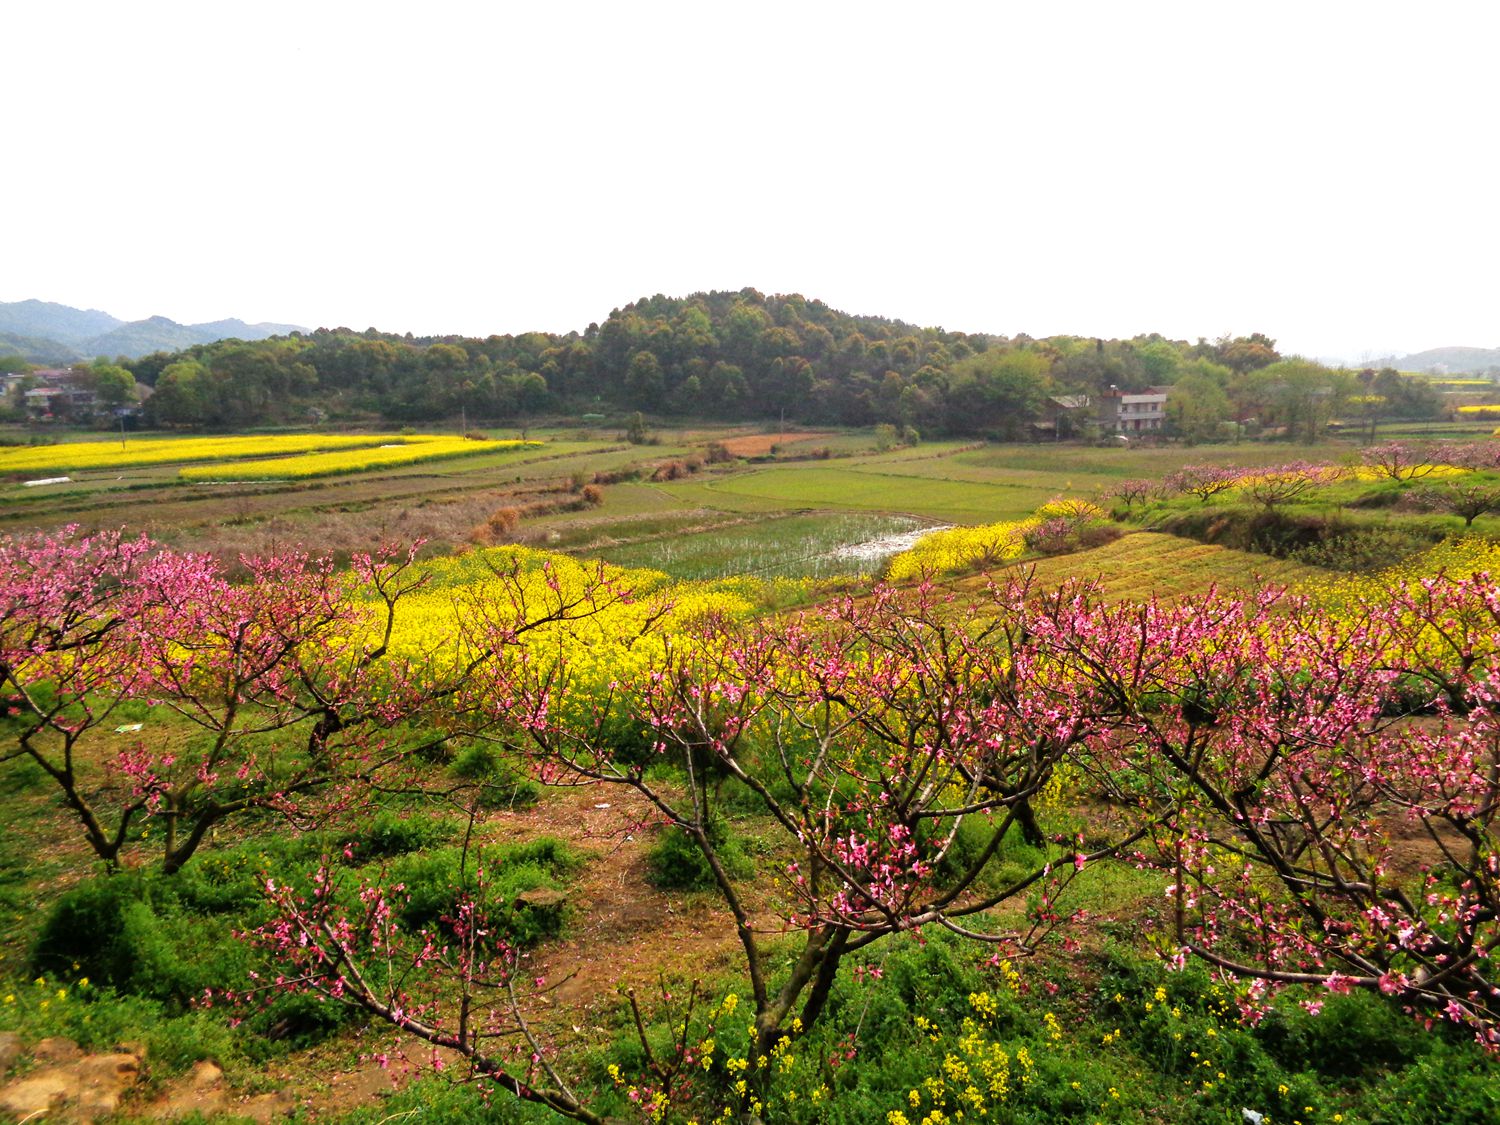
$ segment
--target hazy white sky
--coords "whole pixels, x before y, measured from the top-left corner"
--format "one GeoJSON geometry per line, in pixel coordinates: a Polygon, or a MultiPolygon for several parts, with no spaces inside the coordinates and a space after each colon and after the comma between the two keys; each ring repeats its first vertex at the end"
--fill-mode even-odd
{"type": "Polygon", "coordinates": [[[1183,339],[1263,330],[1289,351],[1351,358],[1451,344],[1500,346],[1500,230],[1495,63],[1500,4],[1431,2],[945,3],[445,3],[53,1],[0,4],[6,168],[0,179],[0,301],[37,297],[134,319],[158,313],[186,323],[226,317],[429,333],[580,329],[639,296],[746,287],[816,296],[841,309],[970,331],[1121,336],[1154,330],[1183,339]]]}

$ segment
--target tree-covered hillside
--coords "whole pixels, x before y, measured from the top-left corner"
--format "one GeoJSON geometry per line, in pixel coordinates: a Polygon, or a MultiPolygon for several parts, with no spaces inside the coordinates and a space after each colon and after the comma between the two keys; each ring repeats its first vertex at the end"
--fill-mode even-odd
{"type": "Polygon", "coordinates": [[[920,432],[1015,437],[1044,412],[1048,396],[1178,383],[1183,425],[1211,429],[1229,417],[1313,429],[1356,386],[1348,377],[1302,361],[1282,361],[1270,339],[1260,335],[1191,344],[1152,335],[1125,340],[1008,338],[920,327],[880,317],[850,315],[798,294],[769,296],[749,289],[643,299],[617,310],[582,333],[423,338],[337,328],[253,343],[233,341],[151,354],[129,365],[139,381],[156,387],[149,407],[158,423],[232,426],[301,419],[314,409],[330,416],[380,415],[391,420],[420,421],[464,415],[495,421],[537,414],[630,411],[731,420],[779,418],[811,424],[891,424],[920,432]]]}

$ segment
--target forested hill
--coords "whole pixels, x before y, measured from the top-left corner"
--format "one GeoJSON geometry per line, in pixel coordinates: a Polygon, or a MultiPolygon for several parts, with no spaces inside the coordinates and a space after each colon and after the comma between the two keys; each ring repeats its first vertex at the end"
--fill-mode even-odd
{"type": "Polygon", "coordinates": [[[788,421],[861,425],[886,422],[923,432],[1018,436],[1053,394],[1125,390],[1190,379],[1221,418],[1236,384],[1279,359],[1272,341],[1261,336],[1189,344],[1152,335],[1123,340],[1005,338],[926,328],[880,317],[850,315],[798,295],[769,296],[749,289],[672,298],[658,295],[620,308],[582,333],[423,338],[337,328],[255,342],[229,341],[152,354],[126,364],[140,382],[155,386],[148,407],[156,422],[226,426],[301,420],[313,409],[330,418],[376,414],[391,420],[418,422],[459,416],[498,422],[540,413],[580,415],[626,411],[735,420],[785,417],[788,421]]]}

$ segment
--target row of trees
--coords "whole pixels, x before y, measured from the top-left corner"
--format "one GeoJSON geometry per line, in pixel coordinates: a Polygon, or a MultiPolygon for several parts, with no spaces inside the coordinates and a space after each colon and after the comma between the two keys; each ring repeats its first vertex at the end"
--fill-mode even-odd
{"type": "Polygon", "coordinates": [[[159,423],[224,427],[303,418],[308,411],[377,413],[394,420],[421,421],[458,415],[502,419],[546,411],[630,411],[736,419],[784,417],[811,424],[891,424],[924,432],[1015,435],[1036,416],[1049,393],[1087,393],[1181,382],[1201,400],[1193,415],[1231,416],[1214,395],[1235,395],[1236,408],[1265,414],[1302,369],[1294,367],[1257,384],[1249,376],[1279,361],[1272,341],[1260,335],[1191,344],[1154,335],[1112,341],[1067,337],[1040,340],[952,332],[842,313],[802,296],[770,296],[750,290],[650,298],[616,310],[583,333],[422,339],[341,328],[258,342],[225,341],[129,362],[135,378],[156,388],[148,409],[159,423]]]}
{"type": "MultiPolygon", "coordinates": [[[[838,973],[890,935],[936,926],[1018,957],[1077,924],[1069,889],[1093,865],[1120,861],[1163,873],[1165,915],[1152,940],[1174,962],[1199,957],[1239,980],[1240,1007],[1253,1018],[1282,985],[1387,993],[1422,1018],[1451,1020],[1500,1049],[1500,989],[1490,960],[1500,941],[1500,680],[1496,668],[1500,597],[1489,577],[1416,581],[1339,613],[1285,594],[1201,598],[1189,605],[1105,603],[1083,585],[1045,592],[1014,581],[963,612],[926,585],[823,606],[816,616],[744,623],[710,617],[669,635],[648,615],[633,643],[653,655],[633,674],[604,673],[568,631],[631,596],[601,573],[580,585],[499,569],[456,637],[434,637],[422,658],[392,654],[390,633],[423,581],[405,552],[358,560],[350,575],[297,553],[247,562],[249,579],[233,583],[211,561],[112,536],[69,533],[0,544],[0,677],[16,742],[3,756],[31,758],[57,785],[91,847],[110,866],[140,861],[134,824],[157,817],[166,828],[155,862],[174,872],[210,843],[209,830],[251,810],[277,810],[299,824],[356,807],[384,788],[422,786],[433,758],[467,739],[498,743],[543,783],[617,786],[638,793],[700,852],[733,923],[750,989],[751,1059],[731,1106],[740,1121],[757,1121],[770,1058],[819,1019],[838,973]],[[763,904],[798,945],[773,957],[724,851],[727,808],[752,809],[777,832],[780,871],[763,904]],[[169,753],[141,744],[108,756],[86,740],[128,700],[168,705],[207,732],[191,749],[169,753]],[[996,872],[1019,839],[1042,851],[1031,868],[996,872]],[[999,928],[989,911],[1004,903],[1021,921],[999,928]]],[[[278,915],[256,938],[278,961],[278,988],[320,992],[467,1058],[478,1074],[578,1121],[601,1120],[525,1023],[529,982],[474,887],[439,928],[405,928],[380,882],[344,889],[332,859],[310,881],[268,872],[278,915]]],[[[651,1058],[644,1104],[692,1097],[696,1042],[684,1029],[673,1060],[651,1058]]]]}

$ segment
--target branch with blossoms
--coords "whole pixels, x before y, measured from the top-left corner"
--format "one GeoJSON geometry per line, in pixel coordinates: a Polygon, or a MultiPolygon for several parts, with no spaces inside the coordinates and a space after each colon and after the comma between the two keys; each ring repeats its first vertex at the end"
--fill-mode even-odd
{"type": "Polygon", "coordinates": [[[1483,637],[1497,602],[1492,582],[1481,577],[1460,582],[1438,579],[1399,587],[1352,622],[1302,600],[1267,595],[1255,603],[1214,596],[1187,605],[1095,606],[1038,623],[1060,675],[1091,684],[1114,701],[1114,729],[1097,741],[1097,754],[1116,753],[1114,800],[1158,810],[1161,825],[1136,858],[1170,875],[1176,946],[1237,974],[1275,984],[1330,981],[1330,987],[1379,989],[1421,1013],[1437,1013],[1469,1026],[1489,1046],[1500,1046],[1500,996],[1487,963],[1500,941],[1500,884],[1495,843],[1500,735],[1494,715],[1493,640],[1483,637]],[[1420,826],[1442,861],[1406,873],[1391,832],[1402,823],[1420,826]],[[1427,684],[1429,694],[1415,706],[1446,715],[1437,721],[1410,719],[1412,683],[1427,684]]]}
{"type": "MultiPolygon", "coordinates": [[[[301,890],[268,878],[263,891],[275,918],[246,935],[276,971],[246,991],[223,998],[242,1008],[256,1001],[301,992],[356,1009],[430,1049],[411,1054],[401,1046],[374,1056],[384,1068],[397,1056],[413,1069],[480,1084],[548,1108],[566,1119],[597,1125],[620,1121],[597,1110],[603,1091],[582,1089],[559,1071],[553,1050],[526,1011],[563,983],[533,976],[525,968],[526,955],[510,944],[490,911],[489,874],[478,849],[471,855],[467,842],[453,908],[436,926],[411,930],[402,924],[403,888],[376,878],[344,891],[334,862],[326,857],[301,890]]],[[[641,1049],[639,1075],[609,1066],[610,1082],[633,1108],[632,1120],[659,1121],[669,1108],[691,1105],[706,1093],[700,1081],[714,1057],[716,1029],[736,1008],[732,994],[717,1006],[707,1005],[699,982],[693,982],[681,997],[663,983],[650,1017],[634,989],[621,990],[641,1049]],[[671,1032],[665,1043],[654,1041],[648,1029],[651,1018],[665,1018],[671,1032]]]]}
{"type": "MultiPolygon", "coordinates": [[[[453,913],[442,919],[442,927],[408,933],[400,923],[399,887],[388,888],[377,882],[361,883],[351,904],[340,891],[332,863],[325,861],[312,875],[308,894],[268,879],[264,890],[276,917],[247,936],[278,967],[275,977],[264,983],[270,994],[309,993],[359,1009],[433,1048],[424,1063],[436,1072],[449,1067],[441,1051],[461,1058],[470,1078],[487,1082],[523,1100],[543,1105],[570,1119],[593,1125],[605,1123],[558,1073],[522,1009],[520,985],[524,984],[519,953],[497,932],[482,906],[486,877],[482,864],[475,869],[473,887],[460,890],[453,913]]],[[[545,983],[537,979],[534,991],[545,991],[545,983]]]]}

